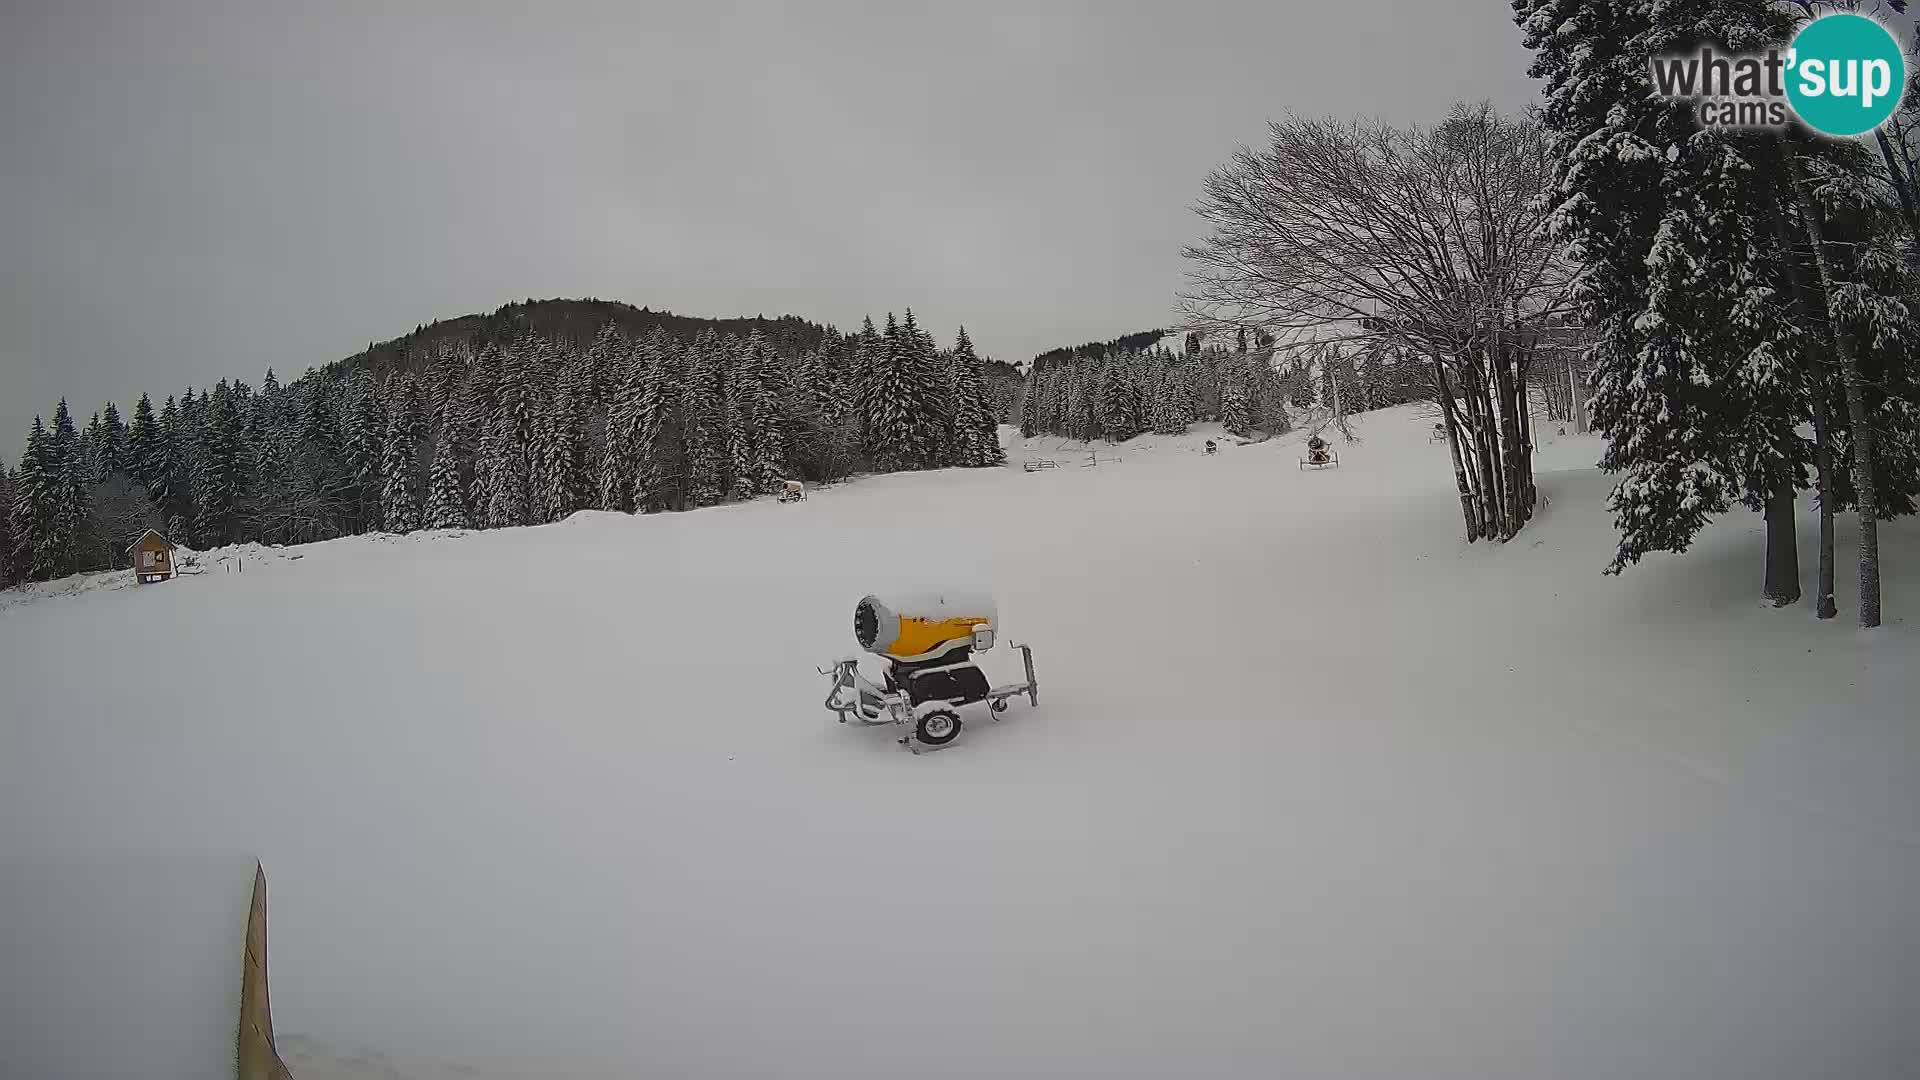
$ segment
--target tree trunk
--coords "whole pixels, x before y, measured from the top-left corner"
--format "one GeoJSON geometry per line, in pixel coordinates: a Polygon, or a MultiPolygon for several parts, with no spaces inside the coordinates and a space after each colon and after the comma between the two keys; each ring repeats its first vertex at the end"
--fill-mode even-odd
{"type": "Polygon", "coordinates": [[[1791,482],[1781,482],[1768,496],[1765,509],[1767,545],[1764,595],[1778,608],[1796,603],[1801,597],[1795,514],[1795,491],[1791,482]]]}
{"type": "Polygon", "coordinates": [[[1526,365],[1521,362],[1521,353],[1515,352],[1509,356],[1508,382],[1510,387],[1509,398],[1512,410],[1512,444],[1510,456],[1514,464],[1514,475],[1512,479],[1513,504],[1516,508],[1514,530],[1516,534],[1531,518],[1535,503],[1535,492],[1533,480],[1533,448],[1532,425],[1526,375],[1526,365]]]}
{"type": "Polygon", "coordinates": [[[1456,414],[1452,389],[1445,376],[1444,368],[1437,356],[1433,359],[1435,388],[1443,413],[1448,443],[1462,505],[1463,518],[1469,543],[1475,542],[1484,536],[1476,499],[1469,480],[1469,474],[1463,454],[1459,420],[1456,414]]]}
{"type": "Polygon", "coordinates": [[[1814,386],[1813,406],[1817,497],[1819,504],[1819,540],[1816,603],[1816,617],[1822,619],[1832,619],[1838,614],[1835,599],[1835,539],[1830,432],[1831,424],[1823,379],[1814,386]]]}
{"type": "Polygon", "coordinates": [[[1586,403],[1584,381],[1580,376],[1575,362],[1570,358],[1568,362],[1568,375],[1576,433],[1584,435],[1590,431],[1586,403]]]}
{"type": "Polygon", "coordinates": [[[1475,392],[1470,400],[1477,413],[1475,428],[1476,448],[1481,474],[1481,483],[1486,498],[1490,533],[1497,531],[1502,542],[1511,538],[1512,534],[1506,530],[1507,514],[1507,494],[1501,486],[1501,477],[1504,467],[1499,450],[1492,382],[1483,370],[1475,372],[1475,392]]]}
{"type": "Polygon", "coordinates": [[[1865,408],[1861,374],[1850,334],[1832,313],[1832,299],[1838,286],[1824,240],[1824,226],[1798,158],[1790,148],[1784,148],[1801,208],[1804,227],[1811,242],[1832,330],[1836,356],[1839,360],[1852,433],[1852,467],[1860,528],[1859,571],[1860,595],[1860,625],[1864,628],[1878,627],[1881,622],[1881,605],[1877,524],[1878,501],[1873,472],[1873,438],[1865,408]]]}
{"type": "MultiPolygon", "coordinates": [[[[1834,584],[1835,563],[1830,432],[1826,376],[1818,357],[1808,357],[1802,368],[1812,407],[1814,439],[1815,489],[1820,522],[1817,558],[1816,618],[1827,619],[1835,617],[1834,584]]],[[[1798,259],[1784,207],[1775,206],[1774,222],[1783,253],[1792,305],[1803,322],[1813,319],[1810,291],[1798,259]]]]}

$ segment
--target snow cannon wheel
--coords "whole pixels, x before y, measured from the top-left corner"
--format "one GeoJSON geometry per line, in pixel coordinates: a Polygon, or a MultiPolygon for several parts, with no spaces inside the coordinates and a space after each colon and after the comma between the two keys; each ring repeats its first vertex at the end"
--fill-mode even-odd
{"type": "Polygon", "coordinates": [[[949,709],[934,709],[923,713],[916,723],[915,738],[922,743],[931,746],[945,745],[957,737],[961,728],[961,719],[956,711],[949,709]]]}
{"type": "Polygon", "coordinates": [[[990,703],[990,708],[993,713],[1004,713],[1009,707],[1007,700],[1003,698],[995,698],[990,703]]]}

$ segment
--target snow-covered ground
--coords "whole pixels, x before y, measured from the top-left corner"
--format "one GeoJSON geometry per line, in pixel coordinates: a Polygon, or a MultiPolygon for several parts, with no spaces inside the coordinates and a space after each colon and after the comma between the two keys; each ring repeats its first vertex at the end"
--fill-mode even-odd
{"type": "MultiPolygon", "coordinates": [[[[889,1077],[1790,1078],[1907,1076],[1920,1055],[1920,529],[1910,520],[1886,528],[1889,625],[1870,635],[1852,628],[1851,528],[1842,522],[1840,620],[1761,606],[1759,519],[1739,513],[1708,529],[1693,552],[1603,578],[1612,543],[1594,439],[1554,438],[1539,456],[1547,507],[1513,545],[1463,545],[1445,454],[1409,409],[1370,416],[1337,471],[1298,472],[1298,437],[1199,454],[1204,432],[1101,448],[1098,468],[1060,440],[1011,441],[1012,468],[870,478],[786,507],[767,501],[676,516],[581,515],[554,527],[342,540],[153,588],[82,591],[0,609],[0,850],[238,848],[259,853],[269,880],[273,1018],[297,1080],[379,1077],[889,1077]],[[865,592],[945,580],[995,588],[1006,636],[1034,645],[1041,705],[970,723],[952,751],[912,757],[885,732],[835,725],[815,667],[851,651],[850,613],[865,592]],[[1025,474],[1026,457],[1055,457],[1061,469],[1025,474]]],[[[996,680],[1014,675],[1017,653],[985,657],[996,680]]]]}

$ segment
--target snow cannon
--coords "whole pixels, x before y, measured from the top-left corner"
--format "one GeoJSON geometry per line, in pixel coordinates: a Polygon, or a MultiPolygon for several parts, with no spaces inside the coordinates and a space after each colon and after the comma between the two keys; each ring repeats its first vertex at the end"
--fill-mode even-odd
{"type": "Polygon", "coordinates": [[[1008,700],[1024,694],[1037,707],[1037,688],[1030,646],[1008,642],[1022,656],[1025,680],[994,686],[972,658],[974,653],[992,649],[997,637],[997,607],[989,594],[960,589],[865,596],[855,607],[853,627],[858,646],[883,660],[887,669],[878,685],[860,673],[858,656],[844,658],[819,672],[834,679],[824,705],[844,722],[901,725],[909,732],[898,741],[916,753],[950,745],[962,727],[960,707],[985,702],[995,720],[1008,709],[1008,700]]]}
{"type": "Polygon", "coordinates": [[[990,595],[956,591],[864,597],[855,607],[854,634],[862,649],[894,661],[917,662],[941,657],[961,647],[985,652],[992,647],[998,609],[990,595]]]}

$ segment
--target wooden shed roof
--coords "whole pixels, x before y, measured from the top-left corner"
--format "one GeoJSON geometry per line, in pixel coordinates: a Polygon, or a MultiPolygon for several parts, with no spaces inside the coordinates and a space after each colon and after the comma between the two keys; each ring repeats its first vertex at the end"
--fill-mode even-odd
{"type": "Polygon", "coordinates": [[[148,529],[127,548],[128,552],[138,548],[150,537],[156,538],[170,550],[175,549],[179,546],[169,540],[163,535],[152,529],[148,529]]]}

